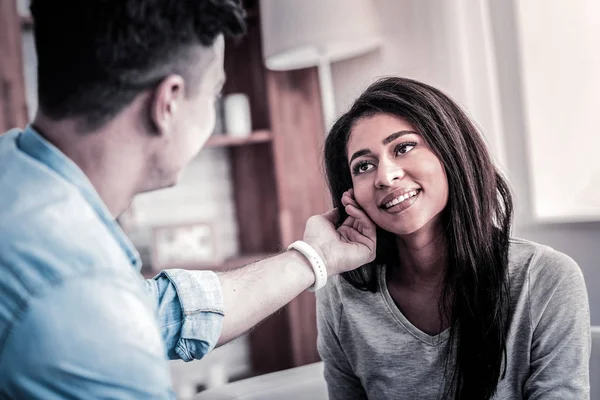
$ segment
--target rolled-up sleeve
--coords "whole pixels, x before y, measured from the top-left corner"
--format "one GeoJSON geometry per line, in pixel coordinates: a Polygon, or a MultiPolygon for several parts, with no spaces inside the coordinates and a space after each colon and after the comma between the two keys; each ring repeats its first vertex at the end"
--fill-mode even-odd
{"type": "Polygon", "coordinates": [[[172,269],[163,271],[152,279],[146,280],[146,284],[157,302],[158,317],[163,339],[167,347],[167,354],[170,359],[181,359],[185,361],[200,359],[214,348],[219,338],[221,333],[224,310],[221,286],[217,275],[211,271],[195,271],[176,269],[172,269]]]}

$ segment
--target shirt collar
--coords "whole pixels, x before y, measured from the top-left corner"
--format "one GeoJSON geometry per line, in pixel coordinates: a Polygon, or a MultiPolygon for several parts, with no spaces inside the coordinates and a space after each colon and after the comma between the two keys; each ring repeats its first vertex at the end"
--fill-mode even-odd
{"type": "Polygon", "coordinates": [[[141,260],[138,252],[118,224],[111,214],[95,189],[87,177],[80,168],[57,148],[41,136],[31,125],[27,126],[17,139],[17,145],[22,151],[50,168],[61,176],[68,182],[76,187],[85,199],[95,211],[101,220],[126,254],[133,267],[139,271],[141,268],[141,260]]]}

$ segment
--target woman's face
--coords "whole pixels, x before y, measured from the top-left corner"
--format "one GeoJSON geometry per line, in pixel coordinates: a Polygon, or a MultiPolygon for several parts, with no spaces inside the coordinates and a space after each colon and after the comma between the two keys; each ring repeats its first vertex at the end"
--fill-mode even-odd
{"type": "Polygon", "coordinates": [[[355,199],[375,224],[387,231],[402,236],[418,232],[424,227],[436,227],[440,220],[440,216],[447,203],[448,197],[448,184],[444,169],[440,161],[421,136],[415,131],[414,127],[402,118],[387,114],[376,115],[359,119],[352,128],[347,146],[347,158],[352,176],[355,199]]]}

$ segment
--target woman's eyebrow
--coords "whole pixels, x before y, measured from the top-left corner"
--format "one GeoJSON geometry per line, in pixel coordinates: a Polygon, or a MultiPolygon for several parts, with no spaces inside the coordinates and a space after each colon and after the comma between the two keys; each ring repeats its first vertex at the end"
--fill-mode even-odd
{"type": "Polygon", "coordinates": [[[353,160],[361,156],[372,153],[370,149],[361,149],[353,154],[349,161],[349,164],[351,164],[353,160]]]}
{"type": "MultiPolygon", "coordinates": [[[[404,130],[393,133],[384,139],[382,142],[383,145],[386,145],[392,142],[398,138],[405,135],[410,134],[418,134],[417,132],[408,130],[404,130]]],[[[371,149],[361,149],[353,154],[349,161],[350,165],[354,159],[361,156],[366,155],[371,153],[371,149]]]]}
{"type": "Polygon", "coordinates": [[[384,139],[382,142],[383,145],[386,145],[390,143],[399,137],[409,134],[418,134],[417,132],[408,130],[404,130],[393,133],[384,139]]]}

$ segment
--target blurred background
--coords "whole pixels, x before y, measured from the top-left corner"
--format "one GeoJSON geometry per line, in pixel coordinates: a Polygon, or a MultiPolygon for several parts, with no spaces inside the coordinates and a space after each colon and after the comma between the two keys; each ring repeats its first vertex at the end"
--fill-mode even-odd
{"type": "MultiPolygon", "coordinates": [[[[597,154],[600,144],[600,3],[595,0],[266,0],[244,1],[248,14],[249,33],[242,41],[227,42],[225,66],[228,79],[217,107],[220,118],[207,146],[196,158],[177,187],[139,196],[119,221],[144,258],[144,276],[151,277],[163,267],[232,269],[277,252],[302,235],[306,218],[329,209],[330,200],[323,180],[321,150],[327,128],[376,77],[396,75],[418,79],[441,89],[462,105],[479,124],[495,159],[512,184],[516,208],[513,235],[545,244],[571,256],[582,268],[588,287],[592,324],[600,326],[600,158],[597,154]]],[[[318,361],[313,293],[305,293],[248,335],[218,349],[197,363],[172,362],[173,380],[180,399],[191,398],[196,392],[236,380],[318,361]]],[[[36,110],[36,60],[27,0],[0,0],[0,131],[26,124],[36,110]]]]}

